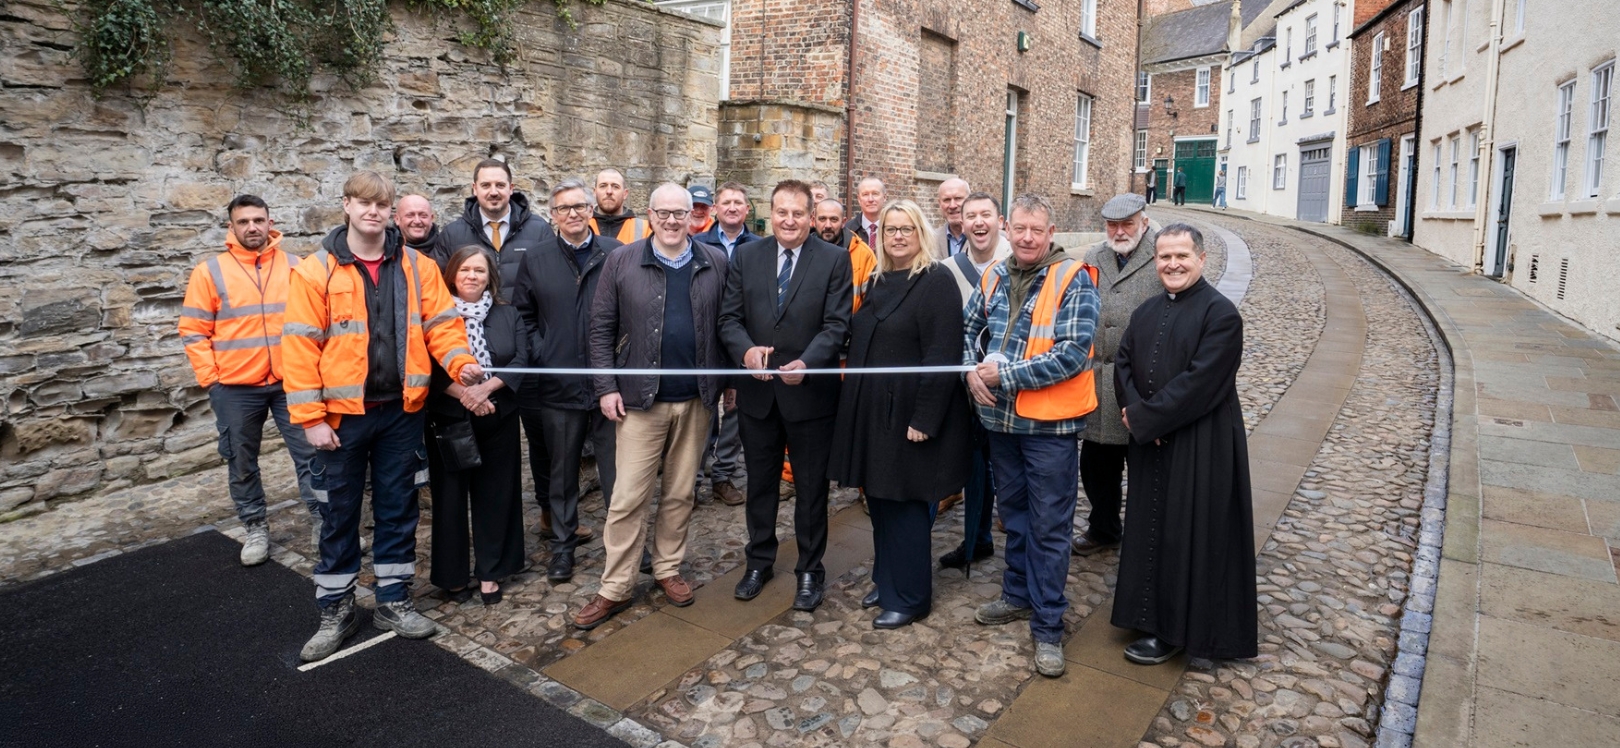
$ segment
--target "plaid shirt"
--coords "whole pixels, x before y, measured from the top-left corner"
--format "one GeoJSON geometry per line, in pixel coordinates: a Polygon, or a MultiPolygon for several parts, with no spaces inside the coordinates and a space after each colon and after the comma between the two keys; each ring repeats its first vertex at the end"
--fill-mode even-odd
{"type": "Polygon", "coordinates": [[[1090,368],[1090,351],[1100,309],[1099,296],[1088,274],[1081,271],[1066,289],[1054,322],[1054,348],[1027,361],[1023,358],[1035,302],[1053,266],[1043,269],[1029,290],[1023,306],[1009,332],[1009,310],[1007,292],[1007,262],[1000,262],[987,271],[997,277],[995,290],[987,305],[981,288],[975,289],[964,311],[965,340],[964,365],[975,365],[981,360],[980,341],[986,351],[999,351],[1010,360],[1000,365],[1000,383],[996,405],[988,407],[973,403],[983,424],[990,431],[1014,434],[1045,435],[1079,434],[1084,428],[1084,417],[1057,421],[1037,421],[1016,415],[1014,405],[1018,391],[1043,388],[1072,378],[1090,368]]]}

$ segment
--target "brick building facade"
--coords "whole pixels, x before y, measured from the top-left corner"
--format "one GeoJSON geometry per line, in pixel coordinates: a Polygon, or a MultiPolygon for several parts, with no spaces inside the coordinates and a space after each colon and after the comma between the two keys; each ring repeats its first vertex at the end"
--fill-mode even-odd
{"type": "MultiPolygon", "coordinates": [[[[1223,65],[1232,31],[1234,2],[1220,2],[1144,18],[1141,34],[1141,56],[1136,85],[1136,101],[1132,191],[1145,194],[1149,170],[1157,171],[1158,198],[1171,198],[1175,170],[1180,166],[1187,174],[1187,199],[1194,203],[1211,203],[1218,160],[1223,65]]],[[[1161,2],[1152,7],[1172,7],[1178,4],[1161,2]]]]}
{"type": "Polygon", "coordinates": [[[1417,158],[1416,137],[1421,90],[1425,0],[1365,1],[1356,7],[1356,26],[1350,35],[1350,71],[1348,147],[1344,170],[1345,198],[1341,224],[1369,233],[1410,237],[1411,189],[1417,158]]]}
{"type": "Polygon", "coordinates": [[[722,105],[717,178],[742,181],[753,189],[757,214],[771,183],[783,173],[827,182],[837,194],[848,196],[859,179],[876,175],[888,185],[889,196],[916,199],[936,222],[935,191],[942,180],[954,174],[995,195],[1035,191],[1053,200],[1061,230],[1099,229],[1101,203],[1128,186],[1133,108],[1130,92],[1136,54],[1136,5],[1120,0],[1059,0],[1039,5],[1006,0],[996,11],[937,0],[731,0],[729,98],[722,105]],[[834,132],[840,158],[825,159],[826,142],[809,143],[804,134],[834,132]]]}

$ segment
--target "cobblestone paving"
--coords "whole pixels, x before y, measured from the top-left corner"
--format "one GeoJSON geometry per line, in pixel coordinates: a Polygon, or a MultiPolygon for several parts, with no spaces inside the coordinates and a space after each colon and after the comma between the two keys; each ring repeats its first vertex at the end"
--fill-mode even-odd
{"type": "MultiPolygon", "coordinates": [[[[1436,354],[1415,310],[1387,279],[1348,251],[1322,241],[1321,245],[1360,288],[1369,333],[1359,378],[1316,459],[1258,559],[1262,653],[1251,661],[1194,661],[1142,743],[1143,747],[1189,745],[1304,748],[1360,748],[1373,743],[1385,681],[1389,679],[1409,573],[1413,563],[1438,380],[1436,354]]],[[[1234,220],[1231,227],[1251,240],[1268,235],[1299,242],[1300,234],[1234,220]]],[[[1418,686],[1395,667],[1394,679],[1418,686]]]]}

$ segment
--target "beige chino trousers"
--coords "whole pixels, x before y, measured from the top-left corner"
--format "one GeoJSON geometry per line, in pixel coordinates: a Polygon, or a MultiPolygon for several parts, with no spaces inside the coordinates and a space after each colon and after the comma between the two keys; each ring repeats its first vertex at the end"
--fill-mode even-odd
{"type": "Polygon", "coordinates": [[[688,528],[695,501],[695,483],[713,415],[698,397],[682,402],[656,402],[646,411],[628,411],[616,429],[616,460],[618,473],[604,530],[606,557],[599,595],[620,602],[632,598],[647,526],[646,515],[658,477],[659,466],[663,467],[661,497],[654,524],[653,573],[656,580],[677,576],[686,548],[688,528]]]}

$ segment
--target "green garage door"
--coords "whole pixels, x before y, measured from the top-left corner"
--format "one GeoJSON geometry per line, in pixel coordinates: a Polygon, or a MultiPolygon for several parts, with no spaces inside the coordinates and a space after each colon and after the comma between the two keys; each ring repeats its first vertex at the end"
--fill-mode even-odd
{"type": "Polygon", "coordinates": [[[1186,202],[1210,204],[1213,200],[1217,140],[1213,138],[1197,140],[1178,140],[1175,144],[1175,158],[1174,167],[1182,169],[1186,176],[1186,187],[1185,198],[1186,202]]]}

